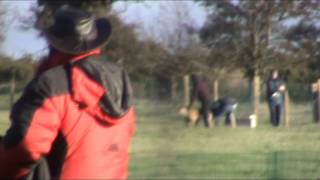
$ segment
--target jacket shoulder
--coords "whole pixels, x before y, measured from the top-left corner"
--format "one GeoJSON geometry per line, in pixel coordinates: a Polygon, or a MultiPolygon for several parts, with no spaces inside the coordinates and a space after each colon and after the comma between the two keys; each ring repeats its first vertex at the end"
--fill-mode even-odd
{"type": "Polygon", "coordinates": [[[26,90],[31,89],[36,89],[43,92],[44,93],[48,96],[53,96],[61,94],[66,93],[69,91],[68,84],[68,77],[66,68],[63,66],[58,66],[44,72],[37,77],[32,80],[29,85],[28,85],[26,90]]]}
{"type": "Polygon", "coordinates": [[[105,112],[110,116],[115,117],[120,117],[127,112],[128,108],[131,106],[132,90],[131,84],[129,78],[127,74],[123,68],[113,63],[99,57],[91,57],[85,60],[77,62],[74,66],[81,69],[87,76],[89,78],[98,84],[105,92],[99,103],[101,109],[105,112]]]}
{"type": "Polygon", "coordinates": [[[80,66],[84,66],[88,67],[89,64],[94,67],[103,69],[108,70],[108,71],[113,73],[116,72],[122,72],[124,69],[120,66],[117,64],[113,62],[111,62],[107,59],[102,57],[90,57],[88,60],[80,62],[80,66]]]}

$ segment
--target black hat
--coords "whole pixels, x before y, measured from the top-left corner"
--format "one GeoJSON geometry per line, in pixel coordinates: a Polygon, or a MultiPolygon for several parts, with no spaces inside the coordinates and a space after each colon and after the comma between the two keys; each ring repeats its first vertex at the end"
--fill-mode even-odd
{"type": "Polygon", "coordinates": [[[44,33],[46,37],[49,42],[49,44],[60,51],[70,54],[79,54],[84,53],[89,51],[106,45],[110,37],[112,28],[110,23],[107,18],[96,18],[90,13],[86,11],[79,9],[73,8],[68,6],[64,6],[57,10],[54,16],[53,23],[48,27],[44,29],[44,33]]]}

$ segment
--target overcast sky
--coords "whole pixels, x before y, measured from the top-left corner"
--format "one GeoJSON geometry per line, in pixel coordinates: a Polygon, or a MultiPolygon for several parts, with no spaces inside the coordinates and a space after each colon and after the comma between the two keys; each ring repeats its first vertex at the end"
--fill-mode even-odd
{"type": "MultiPolygon", "coordinates": [[[[18,17],[26,15],[31,5],[37,2],[34,0],[26,0],[22,1],[14,0],[8,0],[4,3],[9,6],[8,7],[10,11],[7,17],[7,19],[10,23],[4,44],[2,45],[1,49],[5,54],[16,57],[20,57],[25,54],[32,54],[36,56],[40,56],[45,52],[44,49],[46,49],[46,44],[44,40],[40,38],[35,30],[23,31],[18,28],[19,22],[18,17]]],[[[160,9],[171,4],[172,4],[173,6],[174,2],[162,1],[146,1],[142,3],[130,2],[118,2],[113,5],[113,9],[118,12],[120,12],[120,15],[125,22],[130,23],[134,23],[143,24],[144,27],[149,27],[156,28],[157,22],[154,20],[157,19],[161,13],[160,9]]],[[[204,23],[206,15],[205,9],[192,1],[185,1],[184,4],[190,11],[191,18],[194,20],[196,28],[200,26],[204,23]]]]}

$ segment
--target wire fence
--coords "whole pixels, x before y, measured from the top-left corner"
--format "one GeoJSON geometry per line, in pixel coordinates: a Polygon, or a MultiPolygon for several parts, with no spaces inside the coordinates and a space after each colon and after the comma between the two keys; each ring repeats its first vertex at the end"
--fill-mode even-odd
{"type": "MultiPolygon", "coordinates": [[[[311,91],[311,85],[304,83],[287,82],[286,86],[289,93],[290,103],[291,108],[289,114],[290,119],[292,124],[303,124],[306,118],[310,121],[312,120],[315,113],[314,104],[315,101],[314,96],[311,91]],[[293,119],[301,119],[300,121],[296,121],[293,119]]],[[[134,95],[136,99],[147,99],[156,102],[165,101],[168,103],[172,103],[184,105],[184,85],[182,80],[178,83],[174,93],[171,92],[170,83],[166,82],[165,85],[156,81],[151,78],[143,83],[133,82],[134,95]]],[[[236,77],[228,81],[220,80],[219,83],[218,93],[219,97],[226,97],[226,96],[234,98],[239,104],[237,113],[239,118],[248,118],[254,111],[252,92],[249,82],[245,79],[240,77],[236,77]]],[[[0,84],[0,110],[9,110],[13,100],[13,102],[17,100],[27,83],[25,82],[17,82],[15,85],[14,95],[12,95],[11,85],[10,83],[0,84]]],[[[269,115],[268,108],[266,104],[265,85],[261,83],[261,94],[260,98],[261,106],[260,116],[267,120],[269,115]]]]}
{"type": "Polygon", "coordinates": [[[18,82],[14,84],[14,88],[13,89],[12,84],[8,83],[5,83],[1,84],[0,82],[0,110],[10,110],[11,107],[14,102],[16,102],[20,96],[27,83],[25,82],[18,82]]]}
{"type": "MultiPolygon", "coordinates": [[[[261,152],[253,153],[235,153],[181,154],[158,154],[148,157],[141,157],[145,154],[131,154],[131,162],[146,160],[148,167],[141,167],[146,164],[140,166],[139,163],[131,163],[130,172],[132,172],[129,179],[148,179],[160,177],[178,179],[184,178],[197,179],[320,179],[320,158],[319,153],[308,150],[303,152],[295,151],[277,151],[266,153],[261,152]],[[143,171],[137,171],[143,168],[143,171]]],[[[294,106],[290,112],[291,120],[291,126],[301,126],[312,123],[312,111],[313,96],[308,84],[298,83],[287,83],[291,101],[294,106]]],[[[237,111],[237,117],[247,117],[252,111],[252,107],[250,98],[250,89],[248,83],[244,81],[229,83],[225,81],[220,81],[219,92],[219,96],[229,96],[239,100],[239,108],[237,111]]],[[[161,86],[155,82],[150,81],[143,84],[134,84],[134,88],[137,94],[137,98],[144,98],[156,101],[166,100],[171,101],[170,96],[170,88],[161,86]]],[[[10,110],[10,84],[0,86],[0,110],[10,110]]],[[[181,82],[177,88],[177,95],[173,101],[183,103],[183,85],[181,82]]],[[[264,101],[264,94],[262,93],[261,98],[261,103],[262,115],[267,123],[268,112],[266,103],[264,101]]],[[[26,83],[16,83],[15,100],[17,100],[26,83]]],[[[262,92],[265,90],[262,85],[262,92]]]]}
{"type": "MultiPolygon", "coordinates": [[[[137,98],[142,98],[154,100],[167,100],[167,99],[183,101],[184,91],[184,83],[182,78],[178,80],[175,88],[172,88],[172,83],[167,81],[163,82],[151,77],[149,79],[143,82],[133,82],[134,91],[137,98]]],[[[232,97],[238,100],[238,101],[247,102],[252,100],[253,93],[252,84],[246,79],[242,77],[232,77],[230,78],[222,79],[218,80],[218,96],[221,97],[227,96],[232,97]]],[[[289,92],[290,98],[294,102],[308,102],[313,100],[313,96],[311,88],[311,84],[307,83],[297,82],[286,82],[286,87],[289,92]]],[[[260,98],[263,102],[266,98],[266,89],[265,84],[263,80],[261,80],[260,88],[261,90],[260,94],[260,98]]],[[[211,89],[213,93],[213,82],[207,81],[210,89],[211,89]]]]}
{"type": "MultiPolygon", "coordinates": [[[[268,179],[272,180],[279,179],[320,179],[320,157],[318,152],[279,151],[269,153],[221,153],[199,154],[184,154],[172,155],[166,154],[165,160],[157,159],[154,161],[150,160],[152,159],[146,160],[154,163],[148,164],[154,169],[140,173],[136,173],[135,169],[144,168],[137,166],[136,162],[132,164],[130,168],[132,172],[129,179],[134,179],[138,178],[145,179],[155,179],[159,178],[164,179],[175,179],[179,178],[190,179],[268,179]]],[[[133,153],[132,158],[133,162],[137,159],[139,159],[139,155],[133,153]]]]}

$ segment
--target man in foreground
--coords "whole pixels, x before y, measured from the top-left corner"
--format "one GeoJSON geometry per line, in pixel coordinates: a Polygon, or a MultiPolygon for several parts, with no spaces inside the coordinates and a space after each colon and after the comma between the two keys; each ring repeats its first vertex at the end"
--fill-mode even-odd
{"type": "Polygon", "coordinates": [[[107,18],[96,19],[89,13],[81,10],[68,7],[61,7],[55,14],[53,24],[44,29],[44,34],[50,45],[50,51],[48,59],[43,62],[36,76],[29,84],[21,97],[14,106],[11,113],[11,125],[4,137],[0,149],[0,178],[17,178],[30,177],[31,173],[38,173],[47,163],[50,178],[67,179],[126,179],[128,164],[128,148],[134,129],[135,113],[130,104],[132,93],[129,79],[125,71],[119,67],[101,58],[100,50],[109,40],[111,33],[111,26],[107,18]],[[38,167],[39,162],[44,166],[38,167]]]}

